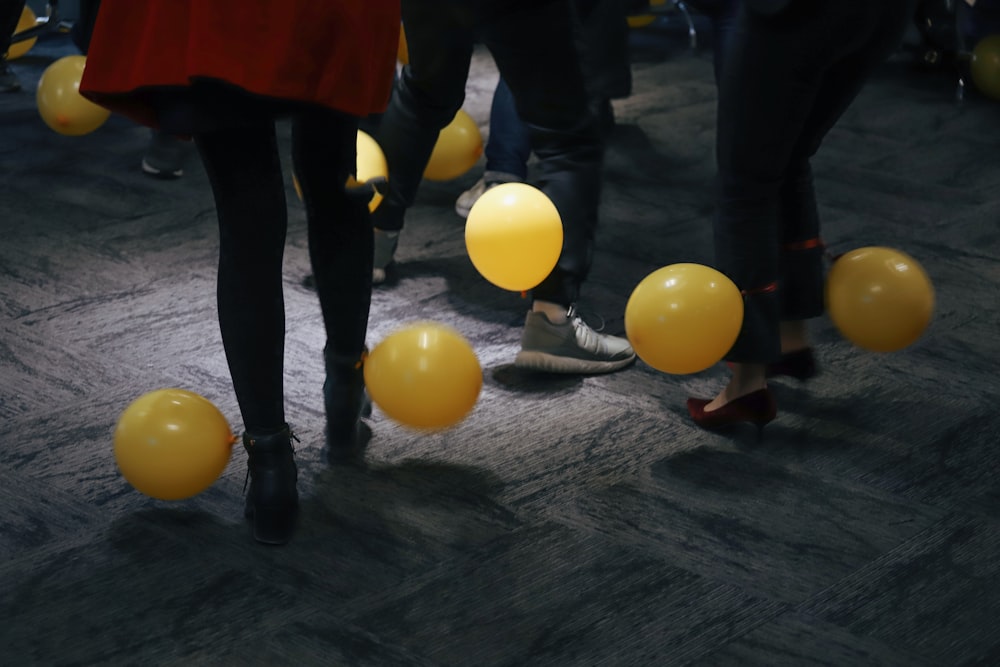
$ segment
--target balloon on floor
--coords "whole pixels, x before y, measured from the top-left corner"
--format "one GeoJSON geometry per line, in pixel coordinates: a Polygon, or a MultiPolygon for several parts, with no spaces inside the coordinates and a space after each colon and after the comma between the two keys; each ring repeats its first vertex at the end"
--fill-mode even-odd
{"type": "Polygon", "coordinates": [[[192,497],[204,491],[219,478],[230,459],[235,439],[226,420],[212,402],[195,393],[175,387],[148,392],[135,400],[121,413],[113,437],[115,458],[123,476],[135,489],[148,496],[163,500],[179,500],[192,497]]]}
{"type": "Polygon", "coordinates": [[[863,247],[844,254],[835,261],[828,274],[826,284],[826,304],[830,318],[843,336],[858,347],[876,352],[891,352],[901,350],[919,339],[931,321],[935,302],[933,285],[922,266],[912,257],[902,251],[885,247],[863,247]]]}
{"type": "Polygon", "coordinates": [[[372,400],[388,417],[405,426],[422,430],[440,430],[456,425],[470,413],[478,399],[482,384],[482,370],[472,347],[459,332],[443,324],[428,321],[413,323],[389,335],[372,349],[364,364],[364,375],[366,386],[372,400]]]}
{"type": "MultiPolygon", "coordinates": [[[[344,187],[350,188],[365,183],[375,177],[388,178],[388,167],[384,153],[376,141],[368,134],[359,130],[357,134],[356,147],[357,156],[356,169],[356,178],[349,177],[344,187]]],[[[369,201],[368,206],[370,212],[374,211],[383,199],[383,195],[376,190],[369,201]]],[[[303,200],[302,187],[294,173],[292,177],[295,191],[299,199],[303,200]]]]}
{"type": "Polygon", "coordinates": [[[973,83],[980,92],[989,98],[1000,101],[1000,34],[996,34],[985,37],[978,41],[973,50],[969,64],[971,76],[973,83]]]}
{"type": "Polygon", "coordinates": [[[487,190],[471,208],[466,222],[465,237],[467,251],[474,266],[484,278],[501,288],[516,291],[524,291],[534,288],[546,278],[557,264],[563,245],[563,229],[560,215],[554,204],[541,190],[523,183],[505,183],[487,190]]]}
{"type": "MultiPolygon", "coordinates": [[[[37,41],[37,37],[33,37],[26,40],[12,43],[8,49],[7,56],[8,61],[16,60],[24,55],[34,46],[37,41]]],[[[37,17],[30,7],[24,5],[21,15],[14,32],[14,35],[29,29],[35,27],[37,23],[37,17]]]]}
{"type": "Polygon", "coordinates": [[[432,181],[448,181],[466,174],[477,162],[483,153],[483,140],[477,124],[464,110],[459,110],[453,119],[440,133],[423,175],[425,179],[432,181]]]}
{"type": "Polygon", "coordinates": [[[93,132],[106,122],[110,115],[110,111],[86,99],[79,93],[79,89],[86,63],[85,55],[72,55],[58,59],[45,69],[39,81],[36,96],[39,113],[46,124],[57,133],[70,136],[79,136],[93,132]]]}
{"type": "Polygon", "coordinates": [[[732,347],[742,327],[744,308],[741,292],[728,277],[711,267],[692,263],[680,263],[663,267],[649,274],[634,289],[626,305],[625,316],[626,335],[640,359],[655,369],[672,374],[688,374],[700,372],[719,362],[732,347]]]}

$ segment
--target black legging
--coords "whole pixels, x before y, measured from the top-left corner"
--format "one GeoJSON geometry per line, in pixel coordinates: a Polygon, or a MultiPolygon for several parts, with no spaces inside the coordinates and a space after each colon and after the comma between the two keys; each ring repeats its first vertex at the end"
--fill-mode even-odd
{"type": "MultiPolygon", "coordinates": [[[[221,334],[235,390],[246,430],[261,434],[284,426],[283,366],[285,325],[282,268],[287,222],[285,187],[273,121],[236,128],[199,133],[194,137],[213,189],[219,221],[220,251],[217,298],[221,334]]],[[[292,159],[306,208],[310,257],[331,355],[358,358],[364,349],[370,304],[373,245],[372,229],[366,201],[346,195],[343,186],[349,174],[355,174],[357,119],[330,111],[297,114],[292,126],[292,159]]]]}
{"type": "Polygon", "coordinates": [[[780,356],[779,321],[811,318],[823,313],[823,251],[819,236],[820,224],[809,162],[826,135],[861,90],[868,77],[898,45],[913,13],[914,0],[794,0],[786,11],[774,17],[759,16],[744,7],[739,15],[719,84],[717,148],[721,192],[715,226],[715,246],[718,265],[746,295],[743,328],[727,359],[734,362],[765,363],[780,356]]]}

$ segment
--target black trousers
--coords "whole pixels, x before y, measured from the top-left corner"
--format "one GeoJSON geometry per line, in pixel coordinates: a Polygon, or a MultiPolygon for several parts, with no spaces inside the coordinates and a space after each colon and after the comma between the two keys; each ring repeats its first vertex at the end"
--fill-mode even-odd
{"type": "Polygon", "coordinates": [[[9,49],[13,35],[16,29],[27,0],[0,0],[0,56],[3,56],[9,49]]]}
{"type": "Polygon", "coordinates": [[[532,150],[539,159],[539,187],[552,200],[560,214],[564,229],[564,245],[556,268],[533,292],[533,297],[566,305],[575,302],[590,267],[597,222],[603,145],[596,120],[588,109],[588,97],[575,47],[574,18],[569,0],[402,0],[402,14],[409,52],[409,63],[403,70],[376,136],[389,165],[389,193],[373,214],[374,227],[385,230],[401,230],[406,209],[413,204],[424,170],[439,133],[462,107],[473,49],[478,40],[486,45],[514,96],[519,115],[530,128],[532,150]]]}
{"type": "MultiPolygon", "coordinates": [[[[195,139],[214,193],[220,233],[220,249],[217,292],[219,320],[224,348],[246,430],[261,433],[280,429],[285,423],[283,381],[285,321],[282,270],[287,220],[285,185],[273,120],[195,133],[195,139]]],[[[366,202],[330,184],[343,184],[356,170],[357,118],[319,109],[297,113],[292,122],[292,160],[306,207],[310,257],[331,355],[358,358],[364,348],[370,307],[373,236],[366,202]]]]}
{"type": "Polygon", "coordinates": [[[788,9],[771,18],[743,8],[739,15],[719,85],[717,147],[719,198],[714,228],[717,266],[746,294],[743,329],[726,359],[737,362],[768,362],[780,356],[779,321],[808,319],[822,314],[824,306],[823,248],[819,239],[820,227],[810,162],[825,137],[863,87],[870,74],[897,48],[914,8],[914,0],[794,0],[788,9]]]}

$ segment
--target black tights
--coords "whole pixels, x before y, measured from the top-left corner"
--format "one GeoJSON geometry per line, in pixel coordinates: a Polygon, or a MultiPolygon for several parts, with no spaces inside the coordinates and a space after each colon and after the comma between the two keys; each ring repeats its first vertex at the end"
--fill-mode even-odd
{"type": "MultiPolygon", "coordinates": [[[[280,429],[285,424],[283,378],[285,321],[282,270],[287,221],[285,187],[273,121],[256,125],[195,134],[195,139],[215,196],[220,232],[220,250],[217,293],[220,328],[235,391],[246,430],[258,434],[280,429]]],[[[358,358],[364,349],[370,304],[373,236],[366,202],[346,194],[343,185],[349,174],[355,174],[357,118],[328,111],[297,114],[292,125],[292,159],[306,207],[310,258],[331,355],[358,358]]]]}

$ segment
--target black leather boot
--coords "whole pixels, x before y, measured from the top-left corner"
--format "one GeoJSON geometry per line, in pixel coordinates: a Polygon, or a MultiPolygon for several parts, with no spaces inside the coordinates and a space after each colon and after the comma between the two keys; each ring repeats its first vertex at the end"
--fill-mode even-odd
{"type": "Polygon", "coordinates": [[[362,417],[371,415],[371,403],[365,390],[363,367],[364,354],[360,357],[339,357],[325,352],[326,378],[324,385],[324,398],[327,420],[326,435],[328,463],[339,463],[355,461],[361,458],[364,448],[367,443],[366,430],[361,421],[362,417]]]}
{"type": "Polygon", "coordinates": [[[250,433],[244,433],[243,444],[249,456],[248,466],[249,490],[246,500],[245,515],[251,521],[253,536],[257,541],[268,544],[285,544],[290,540],[294,531],[298,512],[297,471],[291,441],[293,437],[287,424],[279,433],[261,436],[250,433]]]}

